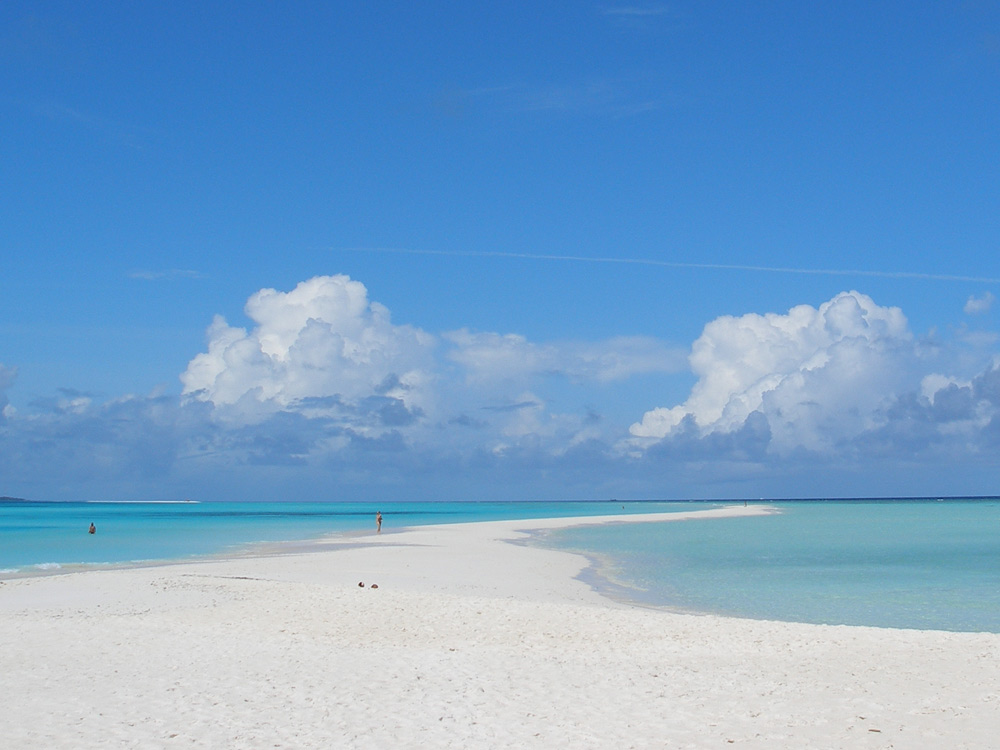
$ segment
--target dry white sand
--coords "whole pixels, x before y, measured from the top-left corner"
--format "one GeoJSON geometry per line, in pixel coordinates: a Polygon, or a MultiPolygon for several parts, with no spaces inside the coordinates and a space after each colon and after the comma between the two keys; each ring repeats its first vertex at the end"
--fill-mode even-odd
{"type": "MultiPolygon", "coordinates": [[[[820,626],[679,614],[622,605],[600,596],[575,577],[587,566],[583,557],[508,543],[525,535],[519,530],[554,528],[594,518],[436,526],[319,543],[313,552],[9,580],[0,583],[0,746],[12,748],[729,748],[989,748],[1000,744],[1000,635],[820,626]]],[[[752,506],[708,513],[761,512],[752,506]]]]}

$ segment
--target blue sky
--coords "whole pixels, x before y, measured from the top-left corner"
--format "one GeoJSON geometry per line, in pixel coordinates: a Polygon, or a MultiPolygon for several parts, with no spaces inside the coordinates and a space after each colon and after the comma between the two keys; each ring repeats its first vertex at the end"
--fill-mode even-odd
{"type": "Polygon", "coordinates": [[[27,3],[0,5],[0,289],[0,493],[39,499],[522,499],[788,497],[996,493],[1000,442],[1000,345],[997,338],[1000,216],[1000,6],[997,2],[767,3],[696,2],[408,3],[27,3]]]}

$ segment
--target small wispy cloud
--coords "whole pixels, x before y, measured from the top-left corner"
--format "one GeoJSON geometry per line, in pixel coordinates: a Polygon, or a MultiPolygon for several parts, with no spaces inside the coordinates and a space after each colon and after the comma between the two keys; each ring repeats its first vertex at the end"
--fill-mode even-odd
{"type": "Polygon", "coordinates": [[[53,121],[65,122],[103,136],[133,149],[143,149],[144,140],[157,134],[152,130],[124,123],[112,118],[91,112],[82,110],[53,101],[42,101],[28,104],[28,108],[36,114],[53,121]]]}
{"type": "Polygon", "coordinates": [[[599,13],[610,23],[619,28],[631,32],[640,32],[659,31],[669,28],[676,30],[683,17],[675,8],[660,4],[624,4],[607,6],[599,9],[599,13]]]}
{"type": "Polygon", "coordinates": [[[986,292],[980,297],[970,296],[966,302],[964,308],[964,312],[969,315],[976,315],[988,312],[991,308],[995,300],[995,296],[990,292],[986,292]]]}
{"type": "Polygon", "coordinates": [[[625,119],[638,116],[646,113],[655,111],[661,109],[661,103],[654,101],[645,101],[628,104],[618,107],[612,116],[616,119],[625,119]]]}
{"type": "Polygon", "coordinates": [[[651,82],[644,76],[599,77],[562,83],[551,82],[525,83],[447,91],[440,94],[433,104],[436,111],[448,117],[464,116],[478,109],[516,115],[537,114],[623,118],[634,117],[659,109],[658,92],[650,89],[651,82]]]}
{"type": "Polygon", "coordinates": [[[129,273],[129,278],[140,280],[152,281],[184,279],[202,279],[207,277],[203,274],[194,270],[184,269],[169,269],[160,271],[146,270],[136,270],[129,273]]]}
{"type": "Polygon", "coordinates": [[[611,82],[603,80],[571,85],[526,88],[521,91],[517,102],[525,109],[532,111],[571,111],[604,110],[614,106],[620,93],[611,82]]]}
{"type": "Polygon", "coordinates": [[[989,284],[1000,284],[1000,278],[952,274],[940,274],[901,270],[876,270],[788,267],[739,264],[705,263],[638,258],[575,256],[535,253],[520,253],[493,251],[454,251],[395,248],[339,248],[347,251],[441,256],[524,259],[581,263],[633,265],[701,270],[734,271],[787,274],[866,277],[922,280],[933,281],[953,281],[989,284]]]}
{"type": "Polygon", "coordinates": [[[490,405],[482,406],[481,409],[494,412],[514,412],[526,409],[534,409],[542,406],[541,402],[529,400],[527,401],[521,401],[514,403],[502,405],[490,405]]]}

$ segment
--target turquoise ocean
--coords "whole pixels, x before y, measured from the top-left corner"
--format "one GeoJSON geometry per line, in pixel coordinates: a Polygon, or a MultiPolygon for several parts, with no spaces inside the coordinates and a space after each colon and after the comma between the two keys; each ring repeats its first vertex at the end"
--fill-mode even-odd
{"type": "MultiPolygon", "coordinates": [[[[769,516],[581,527],[539,535],[532,543],[583,553],[594,563],[587,580],[611,595],[646,605],[688,611],[801,622],[951,630],[1000,632],[1000,498],[921,499],[762,502],[780,511],[769,516]]],[[[376,509],[385,516],[384,532],[413,525],[489,520],[699,510],[732,503],[678,502],[624,502],[395,503],[378,506],[368,503],[35,503],[0,501],[0,578],[249,552],[265,544],[293,550],[296,542],[331,534],[353,534],[373,528],[376,509]],[[85,533],[91,522],[98,527],[95,535],[85,533]]]]}

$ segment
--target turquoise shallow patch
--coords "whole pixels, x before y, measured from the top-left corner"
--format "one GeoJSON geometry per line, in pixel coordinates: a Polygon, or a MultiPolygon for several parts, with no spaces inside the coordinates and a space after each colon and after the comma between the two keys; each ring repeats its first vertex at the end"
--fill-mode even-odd
{"type": "Polygon", "coordinates": [[[1000,632],[1000,501],[993,499],[961,501],[811,501],[775,503],[782,513],[770,516],[579,528],[555,532],[545,543],[588,553],[599,563],[599,572],[610,581],[624,585],[627,596],[643,603],[745,617],[817,623],[971,631],[1000,632]]]}

